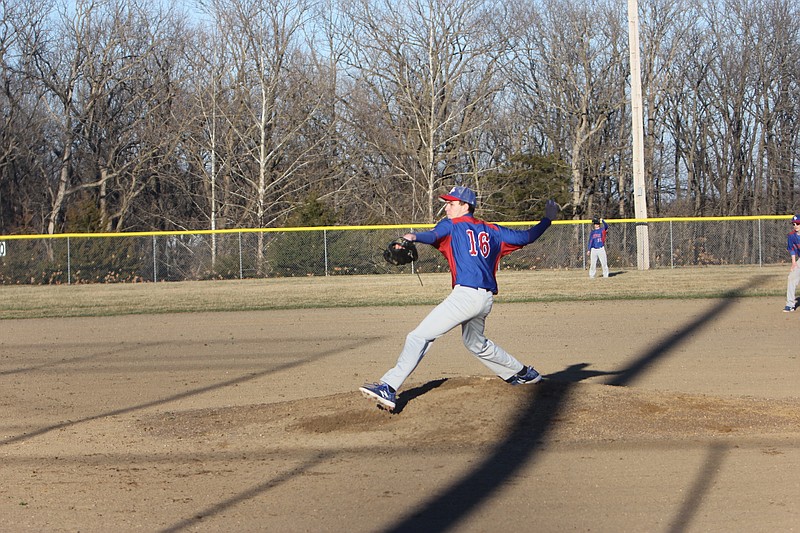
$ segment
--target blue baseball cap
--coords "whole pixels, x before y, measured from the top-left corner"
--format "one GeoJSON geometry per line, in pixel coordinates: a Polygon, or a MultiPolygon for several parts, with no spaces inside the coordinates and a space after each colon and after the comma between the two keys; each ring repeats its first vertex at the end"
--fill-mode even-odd
{"type": "Polygon", "coordinates": [[[796,214],[792,217],[791,222],[794,223],[800,223],[800,214],[796,214]]]}
{"type": "Polygon", "coordinates": [[[472,206],[476,206],[476,193],[468,187],[462,186],[456,186],[451,189],[449,193],[441,195],[439,198],[445,201],[459,201],[464,202],[472,206]]]}

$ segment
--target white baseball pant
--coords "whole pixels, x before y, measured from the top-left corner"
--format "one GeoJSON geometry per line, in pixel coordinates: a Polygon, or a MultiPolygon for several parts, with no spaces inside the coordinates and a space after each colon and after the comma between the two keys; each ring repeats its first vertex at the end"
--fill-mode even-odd
{"type": "Polygon", "coordinates": [[[609,277],[609,273],[607,261],[607,255],[604,247],[600,248],[592,248],[590,252],[590,262],[589,277],[593,279],[596,275],[596,265],[599,258],[599,260],[601,265],[603,277],[609,277]]]}
{"type": "Polygon", "coordinates": [[[796,304],[796,288],[800,282],[800,265],[798,267],[790,271],[788,276],[786,296],[786,305],[792,308],[794,308],[796,304]]]}
{"type": "Polygon", "coordinates": [[[407,335],[405,343],[395,366],[382,377],[381,381],[398,390],[406,379],[416,368],[435,340],[460,324],[462,328],[462,340],[467,349],[494,373],[505,380],[522,370],[524,365],[504,350],[485,337],[485,321],[493,306],[493,295],[490,291],[456,285],[448,297],[430,312],[417,327],[407,335]]]}

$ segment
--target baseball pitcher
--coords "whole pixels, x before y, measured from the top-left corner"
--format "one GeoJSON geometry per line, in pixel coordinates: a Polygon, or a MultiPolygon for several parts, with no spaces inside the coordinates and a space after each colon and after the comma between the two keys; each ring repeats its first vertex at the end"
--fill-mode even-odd
{"type": "Polygon", "coordinates": [[[446,257],[450,269],[453,289],[449,296],[429,313],[417,327],[408,334],[395,366],[386,372],[378,383],[366,384],[359,389],[366,398],[378,401],[379,406],[389,410],[395,409],[397,391],[420,362],[435,340],[457,326],[461,326],[462,340],[466,348],[492,372],[512,385],[535,383],[542,378],[533,367],[524,365],[484,335],[486,319],[492,309],[494,296],[498,291],[496,272],[501,258],[537,240],[551,224],[558,212],[557,204],[551,199],[545,205],[545,216],[538,224],[526,230],[514,230],[485,222],[475,217],[476,193],[465,186],[456,186],[449,193],[439,196],[445,203],[446,217],[430,231],[406,234],[402,237],[408,241],[434,246],[446,257]]]}

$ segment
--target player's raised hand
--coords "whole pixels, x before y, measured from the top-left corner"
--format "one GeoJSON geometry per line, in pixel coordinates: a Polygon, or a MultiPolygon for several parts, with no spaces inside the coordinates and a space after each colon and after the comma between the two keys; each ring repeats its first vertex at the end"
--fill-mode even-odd
{"type": "Polygon", "coordinates": [[[545,209],[545,217],[551,220],[553,220],[557,217],[559,210],[558,204],[554,200],[550,199],[546,202],[545,209]]]}

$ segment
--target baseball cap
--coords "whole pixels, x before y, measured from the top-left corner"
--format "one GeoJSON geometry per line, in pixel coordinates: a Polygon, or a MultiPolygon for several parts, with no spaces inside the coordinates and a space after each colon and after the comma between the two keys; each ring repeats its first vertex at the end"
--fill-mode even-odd
{"type": "Polygon", "coordinates": [[[796,223],[800,222],[800,214],[796,214],[792,217],[791,221],[792,223],[796,223]]]}
{"type": "Polygon", "coordinates": [[[439,198],[445,201],[461,201],[474,206],[476,205],[476,193],[468,187],[462,186],[456,186],[451,189],[449,193],[441,195],[439,198]]]}
{"type": "Polygon", "coordinates": [[[600,223],[600,222],[599,218],[593,218],[592,220],[592,224],[595,225],[599,225],[600,223]]]}

